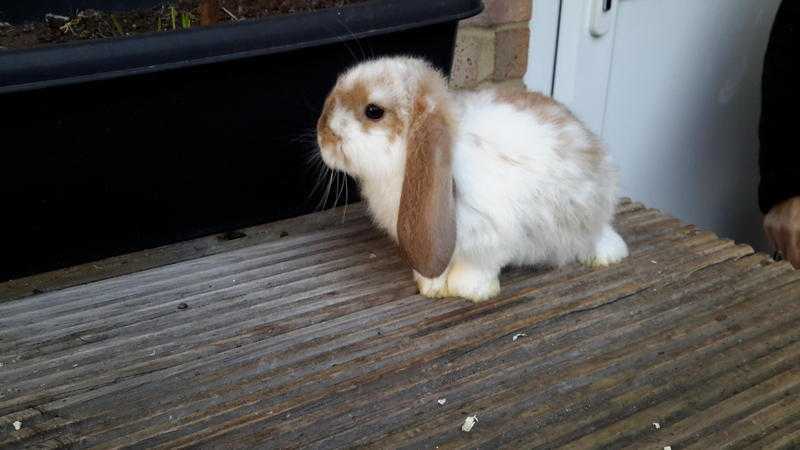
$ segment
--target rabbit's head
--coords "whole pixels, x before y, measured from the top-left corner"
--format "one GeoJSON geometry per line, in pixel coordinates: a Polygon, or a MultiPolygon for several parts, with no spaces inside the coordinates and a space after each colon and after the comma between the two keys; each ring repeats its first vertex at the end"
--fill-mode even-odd
{"type": "Polygon", "coordinates": [[[317,125],[317,136],[322,158],[329,167],[343,171],[362,182],[377,183],[403,177],[397,223],[397,236],[402,253],[415,270],[426,277],[435,277],[445,271],[455,247],[456,232],[452,166],[452,145],[455,122],[445,78],[424,60],[400,57],[378,59],[359,64],[341,75],[327,99],[317,125]]]}

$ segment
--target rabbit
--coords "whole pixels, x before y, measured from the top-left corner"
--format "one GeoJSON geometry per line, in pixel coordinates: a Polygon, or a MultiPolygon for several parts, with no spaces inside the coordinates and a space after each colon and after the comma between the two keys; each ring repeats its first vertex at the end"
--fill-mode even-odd
{"type": "Polygon", "coordinates": [[[577,260],[593,268],[619,262],[629,254],[626,244],[611,225],[616,206],[617,176],[602,143],[567,108],[542,94],[488,89],[473,91],[450,91],[445,77],[424,59],[392,55],[360,63],[341,74],[326,100],[317,124],[317,139],[322,160],[329,168],[347,173],[357,181],[373,221],[393,238],[411,268],[420,293],[429,298],[460,297],[478,302],[496,297],[500,292],[499,274],[505,266],[561,266],[577,260]]]}

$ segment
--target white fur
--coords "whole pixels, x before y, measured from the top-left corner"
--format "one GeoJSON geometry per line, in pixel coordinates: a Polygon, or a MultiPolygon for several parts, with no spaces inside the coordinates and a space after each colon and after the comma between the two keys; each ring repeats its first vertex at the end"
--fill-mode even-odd
{"type": "MultiPolygon", "coordinates": [[[[459,296],[479,301],[499,294],[498,278],[501,268],[507,265],[562,265],[577,260],[590,265],[609,265],[627,256],[627,247],[611,225],[616,199],[616,175],[606,157],[593,165],[587,158],[587,148],[597,144],[597,138],[560,106],[543,105],[549,115],[558,114],[568,119],[563,125],[557,126],[535,111],[498,101],[495,91],[448,92],[448,101],[455,118],[453,157],[453,173],[456,190],[457,242],[449,268],[437,279],[430,280],[414,273],[421,292],[428,297],[459,296]]],[[[358,179],[374,220],[395,239],[397,218],[404,173],[406,137],[390,140],[388,131],[374,128],[368,133],[353,116],[357,112],[334,109],[330,122],[332,130],[344,141],[340,149],[321,148],[323,159],[330,167],[346,171],[358,179]],[[351,164],[345,165],[336,151],[344,152],[351,164]]],[[[359,65],[342,76],[337,86],[341,88],[360,80],[370,86],[370,101],[382,105],[401,116],[406,127],[410,121],[410,105],[424,72],[432,70],[426,63],[410,58],[383,58],[359,65]]]]}

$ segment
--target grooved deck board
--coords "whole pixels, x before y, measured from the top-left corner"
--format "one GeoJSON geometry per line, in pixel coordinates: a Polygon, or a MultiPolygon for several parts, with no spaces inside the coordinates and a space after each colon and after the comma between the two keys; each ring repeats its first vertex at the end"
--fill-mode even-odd
{"type": "Polygon", "coordinates": [[[502,274],[503,295],[480,305],[457,299],[433,301],[420,297],[394,246],[371,226],[361,206],[319,214],[248,229],[234,239],[210,237],[0,284],[0,447],[83,448],[326,448],[349,447],[400,448],[675,448],[800,448],[800,273],[770,258],[626,199],[619,205],[616,224],[632,253],[623,263],[606,268],[514,269],[502,274]],[[479,421],[470,433],[460,431],[465,418],[475,413],[479,421]]]}

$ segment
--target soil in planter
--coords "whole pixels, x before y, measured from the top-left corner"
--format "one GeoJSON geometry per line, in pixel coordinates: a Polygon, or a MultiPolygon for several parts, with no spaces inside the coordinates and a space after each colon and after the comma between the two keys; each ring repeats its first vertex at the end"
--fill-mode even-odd
{"type": "Polygon", "coordinates": [[[364,2],[365,0],[179,0],[170,2],[165,1],[161,6],[149,9],[109,12],[90,10],[79,11],[72,17],[49,14],[40,22],[18,24],[0,23],[0,51],[5,50],[30,48],[44,45],[96,39],[122,37],[155,32],[170,32],[202,26],[212,26],[219,23],[312,11],[364,2]]]}

